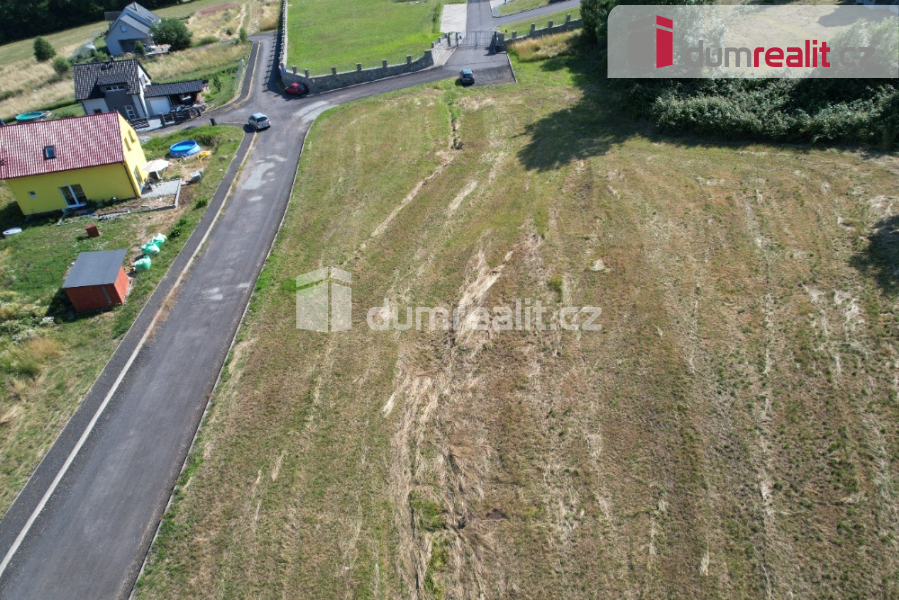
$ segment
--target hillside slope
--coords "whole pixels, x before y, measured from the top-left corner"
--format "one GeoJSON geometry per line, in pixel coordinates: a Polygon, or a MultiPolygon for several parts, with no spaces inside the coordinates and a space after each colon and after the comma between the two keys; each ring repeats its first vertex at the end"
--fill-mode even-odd
{"type": "Polygon", "coordinates": [[[516,64],[521,85],[462,90],[447,83],[356,103],[323,115],[308,140],[289,214],[157,545],[141,586],[141,598],[685,598],[894,597],[897,593],[897,423],[896,159],[835,150],[707,144],[645,135],[616,117],[575,60],[516,64]],[[386,300],[393,306],[514,306],[517,299],[602,308],[602,331],[373,331],[365,324],[367,311],[386,300]],[[354,329],[327,335],[295,330],[294,277],[327,265],[353,273],[354,329]]]}

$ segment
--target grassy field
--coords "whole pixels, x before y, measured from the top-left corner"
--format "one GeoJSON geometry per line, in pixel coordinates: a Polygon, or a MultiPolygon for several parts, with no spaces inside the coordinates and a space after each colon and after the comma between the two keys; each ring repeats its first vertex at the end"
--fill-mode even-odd
{"type": "Polygon", "coordinates": [[[498,7],[499,14],[503,15],[507,15],[545,6],[549,4],[548,0],[509,0],[498,7]]]}
{"type": "MultiPolygon", "coordinates": [[[[37,63],[33,56],[33,38],[0,46],[0,117],[5,119],[27,111],[40,109],[63,102],[74,100],[74,88],[71,74],[59,78],[55,74],[50,63],[37,63]]],[[[221,36],[225,39],[237,38],[240,23],[249,33],[276,28],[278,16],[278,0],[236,0],[230,3],[223,0],[195,0],[188,3],[155,11],[162,17],[189,17],[188,25],[195,32],[194,39],[209,35],[221,36]],[[235,4],[234,8],[214,9],[225,4],[235,4]],[[226,34],[230,27],[232,34],[226,34]]],[[[179,73],[209,73],[226,66],[231,66],[248,53],[248,49],[241,46],[215,46],[194,49],[143,62],[154,80],[165,81],[179,78],[179,73]]],[[[45,36],[62,56],[71,56],[82,46],[103,35],[107,27],[107,23],[96,23],[45,36]]]]}
{"type": "Polygon", "coordinates": [[[308,138],[288,215],[268,263],[139,587],[140,598],[890,598],[899,593],[897,539],[897,334],[896,157],[835,149],[710,142],[654,135],[616,113],[591,59],[557,58],[515,64],[519,85],[462,90],[447,82],[346,105],[321,116],[308,138]],[[600,306],[603,331],[371,331],[365,324],[369,306],[514,306],[516,298],[540,299],[544,306],[600,306]],[[322,335],[295,329],[294,277],[329,264],[352,272],[353,330],[322,335]]]}
{"type": "Polygon", "coordinates": [[[571,19],[575,20],[580,18],[580,6],[574,8],[553,13],[539,17],[524,19],[507,24],[497,28],[497,30],[503,32],[509,37],[514,30],[519,36],[526,35],[530,31],[531,23],[536,24],[537,29],[542,29],[548,26],[548,21],[553,21],[554,25],[564,24],[567,15],[571,15],[571,19]]]}
{"type": "MultiPolygon", "coordinates": [[[[243,135],[238,128],[202,128],[154,139],[144,147],[148,158],[164,156],[171,143],[199,135],[214,152],[213,157],[176,163],[166,175],[173,177],[205,166],[207,176],[199,184],[183,187],[179,209],[123,216],[113,221],[98,222],[101,238],[87,238],[82,227],[89,221],[56,225],[57,216],[28,222],[20,234],[0,242],[0,346],[0,430],[0,514],[4,513],[80,402],[204,212],[206,203],[212,196],[243,135]],[[139,254],[139,246],[157,232],[169,234],[176,228],[180,231],[154,260],[152,270],[137,276],[126,304],[104,313],[73,316],[60,290],[66,271],[81,251],[128,248],[130,260],[139,254]]],[[[23,225],[23,219],[6,186],[0,183],[0,230],[23,225]]]]}
{"type": "Polygon", "coordinates": [[[338,71],[353,70],[359,61],[366,67],[379,66],[385,58],[392,64],[403,62],[408,54],[418,59],[439,35],[441,3],[436,1],[412,2],[396,2],[392,0],[354,0],[343,2],[334,2],[330,0],[290,0],[288,12],[288,66],[297,66],[300,70],[308,69],[314,74],[329,73],[332,66],[337,67],[338,71]]]}

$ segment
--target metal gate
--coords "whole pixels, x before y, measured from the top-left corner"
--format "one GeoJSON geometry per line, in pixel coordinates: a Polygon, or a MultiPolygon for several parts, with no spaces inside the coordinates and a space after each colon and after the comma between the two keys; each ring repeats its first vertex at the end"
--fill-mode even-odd
{"type": "Polygon", "coordinates": [[[469,31],[459,34],[463,37],[459,40],[459,47],[475,47],[487,49],[492,49],[495,43],[495,32],[491,30],[486,31],[469,31]]]}

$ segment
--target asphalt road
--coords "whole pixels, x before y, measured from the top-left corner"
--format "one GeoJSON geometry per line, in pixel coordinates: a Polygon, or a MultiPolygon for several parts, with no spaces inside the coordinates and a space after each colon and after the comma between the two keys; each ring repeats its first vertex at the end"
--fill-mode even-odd
{"type": "MultiPolygon", "coordinates": [[[[258,277],[286,209],[305,136],[315,118],[328,108],[377,94],[453,77],[465,66],[485,75],[478,83],[513,81],[506,55],[489,55],[485,48],[459,48],[445,66],[307,98],[286,98],[280,91],[274,66],[273,37],[260,37],[254,55],[254,76],[242,94],[243,105],[214,114],[218,123],[242,123],[251,112],[264,111],[274,124],[270,130],[256,134],[248,132],[225,178],[198,227],[98,379],[0,524],[0,598],[7,600],[32,599],[46,600],[126,598],[130,595],[258,277]],[[169,290],[175,289],[169,311],[160,310],[169,290]]],[[[493,19],[487,2],[469,4],[469,28],[481,26],[484,18],[493,19]]]]}

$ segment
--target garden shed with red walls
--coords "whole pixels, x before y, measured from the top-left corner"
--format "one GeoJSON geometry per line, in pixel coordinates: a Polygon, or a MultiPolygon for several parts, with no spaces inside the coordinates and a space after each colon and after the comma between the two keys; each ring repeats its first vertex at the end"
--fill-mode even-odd
{"type": "Polygon", "coordinates": [[[129,279],[123,265],[127,251],[123,249],[93,252],[84,252],[79,254],[66,279],[63,287],[76,312],[103,309],[124,303],[129,288],[129,279]]]}

